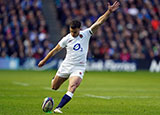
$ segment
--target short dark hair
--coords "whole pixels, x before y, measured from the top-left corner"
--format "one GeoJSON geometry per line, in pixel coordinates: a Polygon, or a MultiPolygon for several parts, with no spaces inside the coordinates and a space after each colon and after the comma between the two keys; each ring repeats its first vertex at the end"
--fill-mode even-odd
{"type": "Polygon", "coordinates": [[[71,20],[70,27],[70,28],[75,29],[76,28],[80,28],[81,26],[81,22],[78,20],[73,20],[72,22],[71,20]]]}

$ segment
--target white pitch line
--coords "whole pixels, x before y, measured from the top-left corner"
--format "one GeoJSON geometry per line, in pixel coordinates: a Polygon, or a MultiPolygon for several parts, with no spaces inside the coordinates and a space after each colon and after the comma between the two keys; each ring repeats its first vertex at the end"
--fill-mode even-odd
{"type": "MultiPolygon", "coordinates": [[[[53,90],[49,87],[43,87],[43,89],[51,91],[51,90],[54,91],[56,91],[54,90],[53,90]]],[[[56,90],[58,92],[64,92],[68,90],[57,89],[59,90],[56,90]]]]}
{"type": "Polygon", "coordinates": [[[29,86],[29,84],[27,83],[20,82],[14,81],[13,84],[23,86],[29,86]]]}
{"type": "Polygon", "coordinates": [[[86,88],[84,89],[78,89],[76,90],[84,92],[87,91],[93,91],[97,92],[106,91],[112,92],[116,91],[127,92],[160,92],[160,90],[159,89],[155,89],[151,90],[150,88],[150,90],[138,89],[132,89],[128,90],[124,89],[94,89],[86,88]]]}
{"type": "Polygon", "coordinates": [[[108,99],[123,99],[121,98],[128,99],[136,99],[134,98],[142,99],[155,98],[160,98],[159,96],[99,96],[88,94],[84,95],[87,97],[97,98],[110,100],[108,99]]]}
{"type": "Polygon", "coordinates": [[[7,97],[5,96],[10,97],[39,97],[41,96],[31,95],[23,95],[19,94],[15,95],[8,95],[0,94],[0,97],[7,97]]]}
{"type": "Polygon", "coordinates": [[[90,97],[103,99],[107,99],[108,100],[112,98],[109,96],[99,96],[88,94],[87,94],[84,96],[90,97]]]}
{"type": "Polygon", "coordinates": [[[53,90],[51,88],[47,87],[43,87],[43,89],[48,90],[53,90]]]}

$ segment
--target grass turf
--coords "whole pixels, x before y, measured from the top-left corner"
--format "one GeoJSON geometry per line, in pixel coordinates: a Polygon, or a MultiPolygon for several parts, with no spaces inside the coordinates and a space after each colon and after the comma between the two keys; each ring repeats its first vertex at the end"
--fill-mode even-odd
{"type": "MultiPolygon", "coordinates": [[[[160,115],[160,73],[152,73],[145,71],[139,71],[131,73],[125,72],[88,72],[86,73],[82,82],[80,86],[75,93],[73,98],[62,110],[64,113],[64,115],[125,115],[160,115]]],[[[42,103],[44,98],[48,96],[53,98],[55,103],[54,109],[56,105],[57,106],[62,97],[65,93],[67,91],[68,81],[65,82],[58,91],[54,91],[50,89],[51,78],[55,75],[55,71],[9,71],[1,70],[0,73],[0,115],[50,115],[53,113],[44,113],[41,108],[42,103]]]]}

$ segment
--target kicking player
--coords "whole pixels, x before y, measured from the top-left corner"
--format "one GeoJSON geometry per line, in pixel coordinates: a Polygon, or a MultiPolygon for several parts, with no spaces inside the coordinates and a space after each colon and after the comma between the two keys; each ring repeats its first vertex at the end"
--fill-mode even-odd
{"type": "Polygon", "coordinates": [[[67,103],[71,100],[76,89],[80,84],[83,78],[84,73],[85,71],[86,61],[88,49],[89,42],[90,38],[102,24],[106,21],[110,14],[119,8],[120,3],[116,1],[113,5],[110,5],[108,2],[108,10],[100,17],[98,19],[91,27],[86,29],[82,31],[80,30],[81,24],[79,21],[75,20],[71,22],[70,27],[70,33],[64,37],[62,39],[55,48],[50,51],[44,59],[39,62],[38,66],[41,67],[45,64],[47,60],[53,56],[63,48],[66,48],[67,52],[66,56],[64,60],[60,66],[53,80],[52,81],[51,86],[53,90],[57,90],[61,85],[61,84],[69,78],[69,83],[68,90],[61,100],[61,101],[54,111],[54,113],[62,113],[61,108],[67,103]]]}

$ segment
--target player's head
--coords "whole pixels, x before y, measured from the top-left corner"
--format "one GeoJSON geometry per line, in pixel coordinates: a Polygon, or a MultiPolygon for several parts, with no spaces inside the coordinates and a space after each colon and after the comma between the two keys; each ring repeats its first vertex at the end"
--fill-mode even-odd
{"type": "Polygon", "coordinates": [[[81,26],[81,22],[77,20],[73,20],[70,24],[70,32],[73,37],[77,37],[79,34],[79,33],[81,26]]]}

